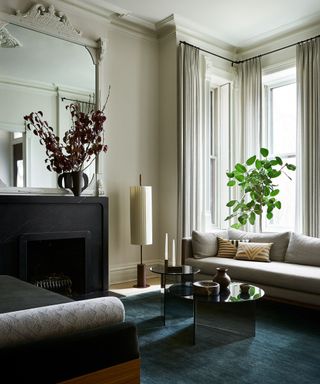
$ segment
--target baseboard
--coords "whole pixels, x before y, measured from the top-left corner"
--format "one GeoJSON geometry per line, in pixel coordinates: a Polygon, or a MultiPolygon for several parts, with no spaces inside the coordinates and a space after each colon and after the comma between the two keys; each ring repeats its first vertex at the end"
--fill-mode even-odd
{"type": "MultiPolygon", "coordinates": [[[[109,276],[110,284],[117,284],[127,282],[132,282],[136,281],[137,277],[137,265],[136,263],[132,263],[130,264],[114,267],[110,267],[110,272],[109,276]]],[[[155,259],[153,260],[149,260],[144,263],[147,265],[147,278],[157,277],[156,276],[155,274],[149,271],[149,267],[152,265],[161,263],[162,261],[159,259],[155,259]]]]}

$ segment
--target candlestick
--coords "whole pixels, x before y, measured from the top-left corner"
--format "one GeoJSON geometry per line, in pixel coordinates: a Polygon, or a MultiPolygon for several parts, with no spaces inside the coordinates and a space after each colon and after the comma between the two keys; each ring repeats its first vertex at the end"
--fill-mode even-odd
{"type": "Polygon", "coordinates": [[[175,266],[176,264],[176,259],[175,244],[175,239],[173,239],[172,244],[172,265],[175,266]]]}
{"type": "Polygon", "coordinates": [[[168,260],[168,233],[166,233],[165,236],[165,260],[168,260]]]}

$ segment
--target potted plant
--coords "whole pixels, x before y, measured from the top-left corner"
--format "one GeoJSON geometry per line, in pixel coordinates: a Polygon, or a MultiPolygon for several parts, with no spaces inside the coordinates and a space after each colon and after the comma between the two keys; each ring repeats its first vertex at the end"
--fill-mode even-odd
{"type": "Polygon", "coordinates": [[[106,152],[108,147],[103,143],[104,123],[106,119],[104,112],[104,108],[101,110],[92,110],[88,112],[82,112],[79,104],[73,103],[65,107],[70,111],[71,117],[71,128],[66,131],[62,139],[54,133],[53,129],[44,118],[42,111],[33,112],[23,118],[27,122],[26,127],[36,135],[39,139],[40,144],[45,146],[47,157],[45,161],[48,171],[54,171],[61,174],[58,179],[58,183],[61,188],[63,179],[66,187],[71,189],[75,195],[80,195],[81,191],[88,185],[88,178],[83,172],[92,162],[100,152],[106,152]]]}
{"type": "Polygon", "coordinates": [[[240,186],[241,196],[238,200],[234,199],[230,200],[226,205],[233,211],[225,220],[237,219],[237,222],[231,225],[231,227],[238,229],[245,225],[249,222],[250,224],[254,225],[257,217],[259,217],[259,229],[262,233],[262,216],[264,212],[268,220],[273,219],[273,209],[281,209],[281,201],[277,199],[280,192],[278,185],[273,182],[282,174],[283,174],[291,180],[291,178],[286,171],[295,171],[296,166],[293,164],[284,163],[282,159],[278,156],[273,159],[268,158],[269,154],[269,150],[265,148],[260,148],[261,160],[255,155],[249,158],[244,164],[238,163],[234,166],[234,169],[226,173],[229,180],[227,184],[228,187],[240,186]]]}

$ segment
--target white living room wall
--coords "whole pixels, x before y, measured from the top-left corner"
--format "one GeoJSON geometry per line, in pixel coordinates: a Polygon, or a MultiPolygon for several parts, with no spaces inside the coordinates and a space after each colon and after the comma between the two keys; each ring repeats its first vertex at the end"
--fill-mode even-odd
{"type": "Polygon", "coordinates": [[[155,39],[142,38],[115,28],[110,28],[108,36],[107,69],[107,78],[111,88],[111,94],[107,108],[108,119],[106,135],[109,148],[106,158],[105,175],[106,190],[109,197],[110,211],[109,244],[111,276],[113,282],[135,279],[136,275],[136,266],[140,259],[140,246],[130,244],[130,212],[129,190],[130,186],[139,185],[139,174],[142,174],[142,184],[152,186],[153,196],[153,245],[143,246],[143,260],[146,264],[157,263],[159,255],[159,239],[158,235],[159,219],[159,118],[158,104],[159,82],[158,45],[155,39]]]}
{"type": "Polygon", "coordinates": [[[160,193],[160,213],[159,217],[160,221],[160,257],[164,259],[165,238],[165,234],[168,233],[169,243],[169,257],[171,262],[172,254],[172,243],[173,239],[177,239],[177,208],[178,186],[177,127],[177,47],[176,35],[174,32],[159,40],[159,61],[160,69],[159,73],[160,77],[160,99],[159,132],[160,144],[159,149],[160,161],[159,165],[160,179],[160,183],[159,187],[160,193]]]}
{"type": "MultiPolygon", "coordinates": [[[[110,283],[136,279],[136,266],[140,261],[140,250],[138,246],[130,244],[129,186],[139,184],[139,176],[141,172],[143,184],[153,186],[153,215],[154,235],[153,244],[144,247],[144,261],[148,264],[159,261],[159,143],[158,129],[159,114],[158,107],[159,87],[158,42],[155,38],[135,32],[130,32],[115,26],[111,26],[107,18],[82,9],[77,2],[52,0],[47,4],[54,4],[56,9],[67,14],[72,24],[80,29],[85,37],[96,40],[101,37],[107,39],[107,49],[102,66],[101,82],[102,100],[104,102],[108,86],[111,85],[111,93],[106,109],[107,118],[105,140],[109,147],[107,154],[102,156],[104,173],[104,185],[106,194],[109,198],[109,257],[110,283]]],[[[0,4],[0,11],[13,14],[15,10],[27,11],[34,2],[22,0],[2,0],[0,4]]]]}
{"type": "MultiPolygon", "coordinates": [[[[276,39],[260,46],[236,51],[235,47],[212,43],[193,31],[175,25],[174,33],[163,35],[158,39],[155,34],[138,32],[136,28],[123,28],[117,23],[111,22],[103,12],[88,11],[84,1],[70,0],[52,0],[45,4],[52,3],[60,11],[65,12],[75,26],[82,30],[82,35],[90,39],[107,38],[107,50],[102,66],[101,88],[103,102],[109,85],[111,86],[111,94],[107,107],[106,142],[109,146],[107,154],[103,155],[104,187],[110,203],[109,224],[109,245],[110,279],[112,283],[136,279],[136,265],[139,261],[139,246],[130,245],[129,186],[138,184],[140,172],[142,174],[143,184],[153,186],[153,211],[154,239],[153,244],[144,247],[144,262],[151,264],[163,258],[164,234],[168,232],[171,238],[177,236],[177,126],[178,122],[177,109],[177,45],[181,39],[221,55],[236,58],[250,57],[313,35],[313,30],[283,39],[276,39]]],[[[294,59],[296,49],[292,48],[263,58],[263,68],[279,67],[294,59]]],[[[25,12],[34,2],[30,0],[1,0],[0,11],[10,13],[18,9],[25,12]]],[[[218,76],[226,76],[230,80],[232,75],[230,64],[218,58],[210,57],[211,70],[218,76]]]]}

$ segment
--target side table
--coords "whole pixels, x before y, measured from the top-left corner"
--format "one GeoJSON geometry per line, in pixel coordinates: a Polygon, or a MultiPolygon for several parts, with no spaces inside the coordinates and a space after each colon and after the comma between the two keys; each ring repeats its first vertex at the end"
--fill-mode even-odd
{"type": "Polygon", "coordinates": [[[181,297],[185,295],[190,295],[192,289],[192,285],[194,280],[194,275],[200,272],[201,269],[186,265],[174,266],[167,266],[164,264],[157,264],[150,267],[150,271],[157,274],[160,274],[161,278],[161,289],[163,289],[163,295],[162,316],[164,325],[166,324],[167,308],[168,295],[173,291],[173,287],[178,287],[179,293],[174,295],[181,297]],[[181,286],[184,289],[179,289],[181,286]]]}

